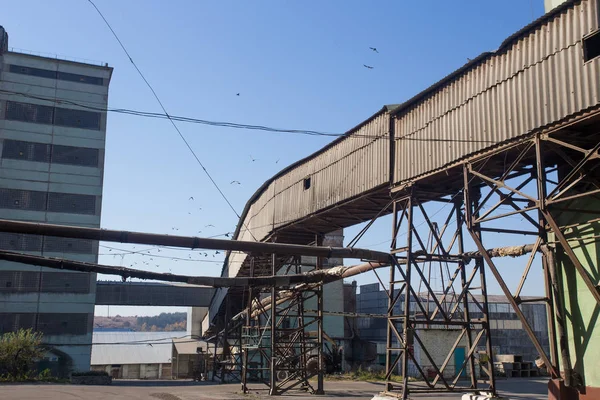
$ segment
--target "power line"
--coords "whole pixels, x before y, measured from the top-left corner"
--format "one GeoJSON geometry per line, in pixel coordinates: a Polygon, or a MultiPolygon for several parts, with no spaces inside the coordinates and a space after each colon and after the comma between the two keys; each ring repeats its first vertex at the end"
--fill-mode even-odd
{"type": "MultiPolygon", "coordinates": [[[[363,135],[355,133],[337,133],[309,130],[305,130],[286,128],[276,128],[263,125],[254,125],[223,121],[215,121],[189,117],[171,115],[164,113],[149,112],[123,108],[107,108],[88,105],[77,102],[67,99],[34,95],[24,92],[15,91],[0,89],[0,93],[15,95],[38,100],[54,102],[60,104],[67,104],[100,112],[109,112],[148,118],[167,119],[173,121],[211,126],[229,128],[261,131],[275,133],[284,133],[337,138],[341,137],[345,137],[349,139],[388,139],[387,135],[374,136],[372,135],[363,135]]],[[[470,143],[496,144],[496,141],[488,140],[441,138],[418,138],[406,136],[397,138],[394,140],[403,141],[431,142],[470,143]]]]}
{"type": "MultiPolygon", "coordinates": [[[[109,108],[99,107],[81,103],[67,99],[39,96],[23,92],[0,89],[0,92],[12,95],[18,95],[29,98],[38,100],[55,102],[60,104],[62,103],[84,108],[95,111],[104,112],[110,112],[149,118],[170,119],[174,121],[206,125],[211,126],[251,130],[257,130],[275,133],[283,133],[300,134],[312,136],[339,137],[345,136],[346,134],[333,133],[310,130],[306,130],[283,128],[277,128],[261,125],[253,125],[237,123],[225,121],[214,121],[197,118],[169,115],[162,113],[151,112],[122,108],[109,108]]],[[[370,137],[365,135],[360,135],[360,137],[370,137]]],[[[357,137],[355,134],[351,137],[357,137]]]]}
{"type": "MultiPolygon", "coordinates": [[[[129,53],[107,20],[92,0],[88,0],[91,5],[93,6],[104,21],[121,47],[140,76],[149,88],[166,116],[167,117],[182,140],[213,185],[217,190],[233,212],[241,222],[241,216],[235,209],[232,204],[203,164],[172,118],[171,118],[162,102],[152,86],[145,77],[134,61],[129,53]]],[[[250,230],[249,232],[256,242],[257,240],[254,236],[250,230]]]]}

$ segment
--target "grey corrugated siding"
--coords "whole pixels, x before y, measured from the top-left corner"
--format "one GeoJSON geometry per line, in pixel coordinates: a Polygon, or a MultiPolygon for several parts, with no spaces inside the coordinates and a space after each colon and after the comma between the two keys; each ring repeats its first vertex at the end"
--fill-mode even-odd
{"type": "MultiPolygon", "coordinates": [[[[310,160],[297,166],[274,180],[251,205],[240,229],[238,240],[259,241],[264,239],[276,228],[307,216],[321,209],[328,207],[389,182],[389,113],[382,113],[355,130],[352,135],[319,154],[310,160]],[[304,180],[308,176],[311,180],[310,189],[304,190],[304,180]]],[[[227,276],[236,276],[246,256],[242,253],[231,253],[227,276]]]]}
{"type": "Polygon", "coordinates": [[[310,162],[302,164],[274,181],[276,194],[274,221],[275,228],[306,216],[320,210],[334,205],[389,182],[389,113],[382,113],[363,125],[349,137],[314,157],[310,162]],[[311,178],[311,188],[304,190],[304,180],[307,176],[311,178]]]}
{"type": "Polygon", "coordinates": [[[509,48],[501,53],[492,56],[436,91],[409,109],[397,115],[395,122],[395,184],[403,183],[441,168],[450,163],[503,141],[519,137],[535,129],[558,121],[599,104],[600,94],[600,60],[596,59],[584,64],[583,60],[582,37],[598,29],[598,17],[597,0],[587,0],[565,10],[516,42],[509,48]],[[462,139],[474,142],[432,142],[427,139],[462,139]],[[415,140],[402,140],[402,138],[419,139],[415,140]]]}
{"type": "MultiPolygon", "coordinates": [[[[276,228],[307,216],[319,210],[336,204],[384,184],[389,184],[389,112],[382,112],[377,115],[354,131],[351,135],[273,180],[249,207],[236,239],[247,241],[263,241],[276,228]],[[311,187],[304,191],[304,180],[307,176],[311,178],[311,187]]],[[[231,252],[222,276],[236,277],[247,257],[246,253],[231,252]]],[[[218,312],[220,306],[227,293],[227,289],[217,289],[213,298],[208,313],[203,323],[203,330],[208,329],[210,321],[218,312]]]]}

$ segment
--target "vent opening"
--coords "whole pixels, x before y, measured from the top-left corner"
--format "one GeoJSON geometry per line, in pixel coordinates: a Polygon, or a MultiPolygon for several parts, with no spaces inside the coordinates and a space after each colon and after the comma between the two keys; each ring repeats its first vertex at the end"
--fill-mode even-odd
{"type": "Polygon", "coordinates": [[[304,190],[308,190],[311,186],[311,178],[309,177],[305,177],[303,183],[304,190]]]}
{"type": "Polygon", "coordinates": [[[584,61],[586,62],[591,60],[599,56],[600,56],[600,29],[594,33],[588,36],[583,39],[584,61]]]}

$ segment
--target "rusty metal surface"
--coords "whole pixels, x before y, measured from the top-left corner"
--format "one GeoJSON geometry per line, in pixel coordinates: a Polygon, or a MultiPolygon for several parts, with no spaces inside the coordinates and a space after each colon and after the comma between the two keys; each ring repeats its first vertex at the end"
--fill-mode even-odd
{"type": "Polygon", "coordinates": [[[395,126],[395,184],[412,180],[426,173],[440,169],[452,162],[507,140],[513,139],[597,105],[600,101],[600,59],[583,62],[582,37],[598,29],[598,6],[596,1],[584,0],[577,4],[570,4],[552,18],[541,22],[518,36],[513,35],[500,51],[484,55],[469,68],[414,104],[402,106],[396,111],[395,126]]]}

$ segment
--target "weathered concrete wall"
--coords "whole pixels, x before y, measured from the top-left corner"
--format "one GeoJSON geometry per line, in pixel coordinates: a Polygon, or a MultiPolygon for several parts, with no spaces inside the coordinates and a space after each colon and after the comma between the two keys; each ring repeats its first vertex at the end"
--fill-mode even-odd
{"type": "MultiPolygon", "coordinates": [[[[460,334],[461,330],[453,329],[418,329],[417,334],[433,360],[438,367],[441,367],[455,342],[460,334]]],[[[431,363],[423,351],[417,340],[414,339],[415,357],[425,372],[431,367],[431,363]]],[[[461,366],[455,364],[454,353],[443,372],[444,377],[454,377],[461,366]]],[[[465,356],[468,350],[466,337],[463,337],[458,346],[464,349],[465,356]]],[[[467,376],[469,375],[468,366],[466,366],[464,372],[467,376]]]]}

